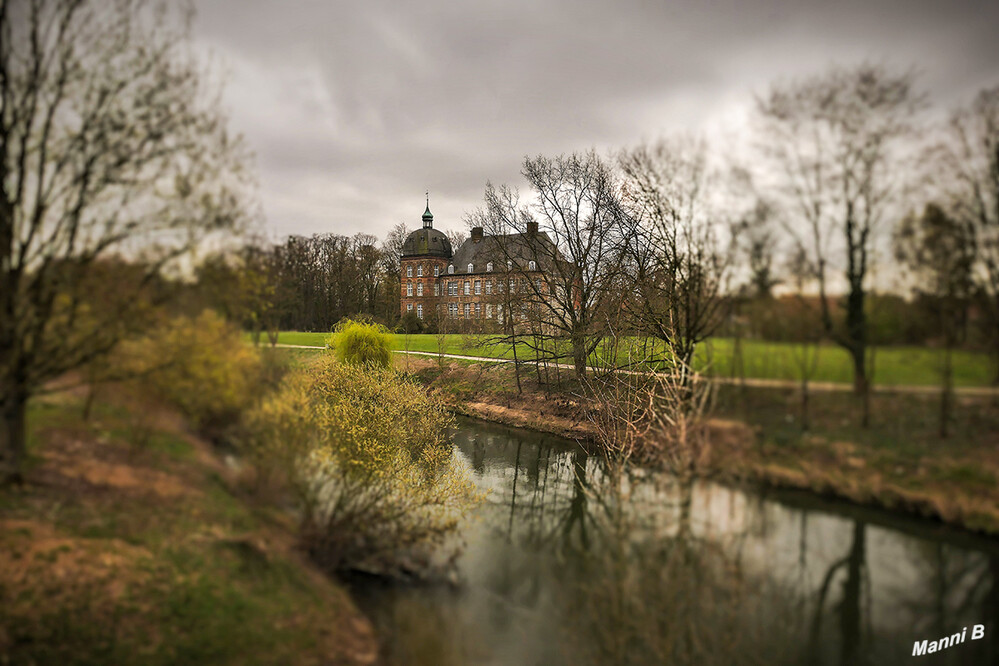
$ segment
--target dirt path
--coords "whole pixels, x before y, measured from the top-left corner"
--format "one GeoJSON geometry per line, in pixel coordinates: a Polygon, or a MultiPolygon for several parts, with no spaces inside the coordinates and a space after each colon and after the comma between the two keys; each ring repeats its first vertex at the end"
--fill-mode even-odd
{"type": "MultiPolygon", "coordinates": [[[[742,379],[723,377],[711,377],[712,381],[720,384],[737,385],[759,388],[775,388],[798,389],[801,385],[799,381],[791,380],[751,378],[742,379]]],[[[441,356],[445,358],[484,363],[513,363],[512,359],[450,354],[440,354],[432,352],[393,350],[396,354],[405,354],[417,356],[436,357],[441,356]]],[[[917,394],[939,394],[939,387],[930,385],[874,385],[872,390],[879,392],[917,394]]],[[[999,387],[954,387],[955,395],[979,397],[999,396],[999,387]]],[[[815,391],[832,391],[847,392],[853,390],[853,385],[846,383],[811,381],[808,389],[815,391]]],[[[321,350],[326,348],[319,346],[280,344],[275,347],[321,350]]],[[[570,364],[548,364],[559,369],[573,370],[574,366],[570,364]]],[[[620,371],[636,375],[638,371],[620,371]]]]}

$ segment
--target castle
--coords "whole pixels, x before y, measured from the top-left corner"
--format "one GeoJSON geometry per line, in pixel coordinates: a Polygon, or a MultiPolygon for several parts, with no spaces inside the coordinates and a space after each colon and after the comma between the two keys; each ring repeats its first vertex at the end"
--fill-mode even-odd
{"type": "Polygon", "coordinates": [[[401,315],[413,312],[421,321],[434,316],[473,321],[483,324],[502,324],[507,313],[514,312],[526,319],[526,304],[532,298],[551,294],[543,269],[547,257],[557,256],[557,251],[546,233],[538,231],[537,222],[528,222],[526,233],[499,235],[484,235],[482,226],[473,228],[470,236],[453,252],[448,236],[433,227],[433,217],[428,204],[422,216],[423,227],[410,233],[403,246],[401,257],[401,315]]]}

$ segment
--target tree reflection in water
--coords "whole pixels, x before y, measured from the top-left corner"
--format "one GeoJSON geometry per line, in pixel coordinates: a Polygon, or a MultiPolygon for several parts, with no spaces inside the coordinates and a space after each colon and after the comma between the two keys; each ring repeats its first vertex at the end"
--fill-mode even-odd
{"type": "MultiPolygon", "coordinates": [[[[937,639],[976,623],[999,629],[999,550],[994,542],[843,505],[819,504],[803,495],[781,495],[779,501],[757,494],[630,469],[609,471],[603,463],[565,440],[464,420],[455,438],[456,451],[489,498],[466,531],[468,549],[459,561],[463,584],[455,589],[368,586],[360,589],[361,600],[386,640],[386,664],[820,664],[910,664],[913,640],[937,639]]],[[[944,651],[934,663],[996,663],[996,643],[990,630],[985,639],[944,651]]]]}

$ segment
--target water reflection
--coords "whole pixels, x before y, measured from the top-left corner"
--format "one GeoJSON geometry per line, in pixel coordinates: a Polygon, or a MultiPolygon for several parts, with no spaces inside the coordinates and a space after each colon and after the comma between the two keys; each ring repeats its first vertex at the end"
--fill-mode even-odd
{"type": "Polygon", "coordinates": [[[604,465],[566,440],[464,420],[455,436],[456,454],[489,497],[465,530],[466,549],[458,563],[464,585],[453,589],[440,586],[404,587],[356,581],[355,592],[385,638],[384,655],[388,664],[878,664],[911,663],[913,640],[938,639],[976,624],[986,624],[986,636],[918,659],[933,664],[996,663],[999,599],[999,549],[994,542],[928,524],[846,506],[823,504],[805,495],[760,496],[705,482],[681,484],[671,477],[634,471],[610,492],[604,465]]]}

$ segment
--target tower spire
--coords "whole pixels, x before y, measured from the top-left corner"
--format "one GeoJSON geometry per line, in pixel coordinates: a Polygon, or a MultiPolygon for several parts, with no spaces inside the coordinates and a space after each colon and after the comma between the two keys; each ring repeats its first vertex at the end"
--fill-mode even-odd
{"type": "Polygon", "coordinates": [[[426,209],[422,216],[423,224],[424,228],[432,228],[433,222],[433,215],[429,208],[429,190],[426,193],[426,209]]]}

